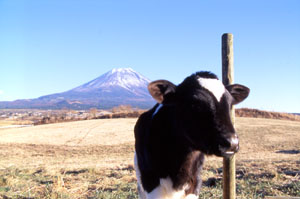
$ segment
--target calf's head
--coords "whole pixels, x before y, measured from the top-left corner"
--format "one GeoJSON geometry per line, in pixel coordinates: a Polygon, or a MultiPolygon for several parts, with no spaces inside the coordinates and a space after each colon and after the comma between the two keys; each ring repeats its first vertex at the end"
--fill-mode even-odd
{"type": "Polygon", "coordinates": [[[217,76],[209,72],[198,72],[186,78],[182,83],[177,86],[166,80],[158,80],[150,83],[148,89],[153,98],[159,103],[166,106],[173,106],[176,111],[176,117],[180,134],[185,138],[192,147],[201,151],[207,154],[213,154],[219,156],[230,156],[239,150],[239,141],[230,117],[230,110],[232,106],[241,102],[248,96],[250,90],[246,87],[238,84],[224,86],[217,76]]]}

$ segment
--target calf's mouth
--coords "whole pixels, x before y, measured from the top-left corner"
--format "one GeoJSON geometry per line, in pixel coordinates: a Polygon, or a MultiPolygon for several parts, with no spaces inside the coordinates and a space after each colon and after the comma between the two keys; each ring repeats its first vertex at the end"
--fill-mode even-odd
{"type": "Polygon", "coordinates": [[[225,138],[226,142],[225,147],[224,145],[220,145],[219,147],[220,153],[221,151],[221,156],[226,157],[231,156],[238,152],[239,148],[239,140],[237,135],[235,133],[234,135],[228,138],[225,138]]]}

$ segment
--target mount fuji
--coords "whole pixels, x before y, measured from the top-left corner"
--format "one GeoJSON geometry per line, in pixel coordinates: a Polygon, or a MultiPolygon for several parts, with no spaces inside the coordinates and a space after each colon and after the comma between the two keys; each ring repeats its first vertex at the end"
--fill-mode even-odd
{"type": "Polygon", "coordinates": [[[36,99],[20,100],[9,102],[0,102],[0,108],[26,108],[49,109],[60,109],[64,108],[75,109],[84,109],[95,108],[108,109],[120,105],[130,105],[133,107],[144,108],[148,108],[155,104],[147,89],[147,86],[150,80],[137,72],[130,68],[115,68],[93,80],[65,92],[42,96],[36,99]]]}

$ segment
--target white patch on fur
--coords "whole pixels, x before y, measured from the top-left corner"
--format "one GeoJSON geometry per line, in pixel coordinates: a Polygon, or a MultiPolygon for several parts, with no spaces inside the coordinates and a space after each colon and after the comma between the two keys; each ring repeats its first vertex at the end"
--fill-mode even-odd
{"type": "Polygon", "coordinates": [[[172,180],[168,177],[166,178],[160,179],[160,185],[153,190],[152,192],[148,193],[144,190],[141,181],[141,174],[138,165],[136,153],[134,153],[134,165],[136,173],[137,181],[138,185],[140,189],[139,195],[139,199],[199,199],[197,198],[199,197],[194,194],[185,195],[185,190],[189,188],[188,184],[184,186],[182,190],[176,191],[173,189],[173,184],[172,180]]]}
{"type": "Polygon", "coordinates": [[[152,115],[152,118],[156,115],[159,110],[163,107],[163,104],[159,104],[156,109],[152,115]]]}
{"type": "Polygon", "coordinates": [[[194,194],[190,194],[186,196],[185,199],[199,199],[199,197],[194,194]]]}
{"type": "Polygon", "coordinates": [[[207,78],[198,78],[198,81],[200,85],[211,92],[216,98],[220,103],[221,98],[225,92],[226,91],[224,86],[222,82],[221,81],[217,79],[207,78]]]}
{"type": "Polygon", "coordinates": [[[136,151],[134,154],[134,165],[136,173],[137,180],[139,191],[139,199],[147,199],[146,196],[146,194],[143,188],[141,181],[141,175],[138,165],[136,151]]]}
{"type": "Polygon", "coordinates": [[[185,190],[189,188],[189,186],[187,185],[183,186],[182,190],[177,190],[177,191],[173,189],[173,183],[169,176],[166,178],[160,179],[160,185],[153,190],[152,192],[148,193],[147,194],[147,199],[198,199],[198,196],[197,196],[193,194],[185,195],[185,190]]]}

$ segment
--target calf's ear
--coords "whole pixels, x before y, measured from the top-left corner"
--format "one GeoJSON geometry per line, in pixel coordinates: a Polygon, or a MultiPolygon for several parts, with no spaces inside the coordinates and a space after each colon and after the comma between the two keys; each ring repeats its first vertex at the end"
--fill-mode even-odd
{"type": "Polygon", "coordinates": [[[154,81],[149,84],[148,87],[149,92],[154,99],[159,103],[163,104],[172,103],[173,99],[174,101],[174,96],[176,88],[176,86],[172,83],[166,80],[156,80],[158,81],[154,81]]]}
{"type": "Polygon", "coordinates": [[[233,101],[233,105],[236,104],[240,103],[241,102],[248,97],[250,90],[249,88],[239,84],[234,84],[226,86],[226,88],[232,96],[234,100],[233,101]]]}

